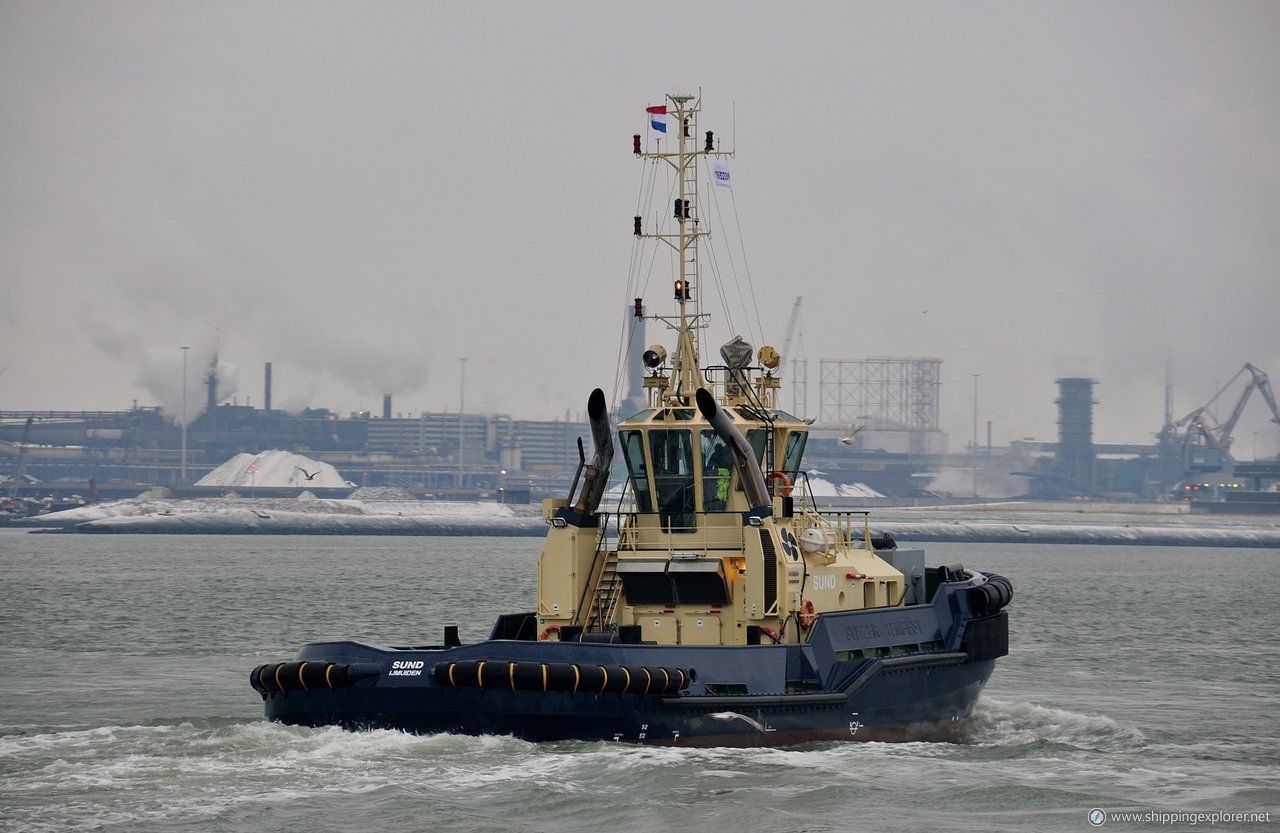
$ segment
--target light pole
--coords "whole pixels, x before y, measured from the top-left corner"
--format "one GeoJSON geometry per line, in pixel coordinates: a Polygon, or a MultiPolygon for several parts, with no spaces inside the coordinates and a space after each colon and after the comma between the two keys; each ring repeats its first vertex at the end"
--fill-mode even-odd
{"type": "Polygon", "coordinates": [[[189,346],[182,346],[183,356],[183,374],[181,416],[182,423],[181,428],[181,481],[184,486],[187,481],[187,361],[189,346]]]}
{"type": "Polygon", "coordinates": [[[980,374],[973,374],[973,431],[971,451],[972,453],[972,472],[973,494],[975,498],[978,496],[976,483],[977,479],[978,451],[977,441],[978,417],[978,381],[980,374]]]}
{"type": "Polygon", "coordinates": [[[459,423],[458,470],[458,488],[462,490],[464,479],[464,465],[463,461],[464,439],[465,383],[465,370],[467,357],[460,357],[460,390],[459,423]]]}

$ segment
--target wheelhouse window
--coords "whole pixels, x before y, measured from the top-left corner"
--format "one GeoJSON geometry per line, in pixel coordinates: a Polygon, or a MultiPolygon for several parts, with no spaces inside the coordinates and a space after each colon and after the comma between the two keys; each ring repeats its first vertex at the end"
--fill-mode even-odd
{"type": "Polygon", "coordinates": [[[692,432],[686,429],[673,430],[651,429],[649,433],[650,453],[653,465],[653,480],[657,504],[663,527],[672,531],[692,531],[694,527],[695,496],[693,459],[694,455],[692,432]]]}
{"type": "Polygon", "coordinates": [[[723,511],[727,505],[733,462],[733,457],[729,447],[714,431],[701,431],[700,436],[701,454],[703,477],[703,510],[708,511],[723,511]]]}
{"type": "Polygon", "coordinates": [[[645,464],[643,440],[643,431],[622,431],[620,435],[621,445],[636,503],[638,512],[653,512],[652,497],[645,464]]]}
{"type": "Polygon", "coordinates": [[[769,471],[772,467],[765,462],[768,431],[764,429],[749,429],[746,434],[746,438],[754,453],[757,461],[763,471],[769,471]]]}
{"type": "Polygon", "coordinates": [[[794,478],[799,472],[804,450],[807,440],[807,432],[791,432],[788,438],[784,466],[784,470],[794,478]]]}

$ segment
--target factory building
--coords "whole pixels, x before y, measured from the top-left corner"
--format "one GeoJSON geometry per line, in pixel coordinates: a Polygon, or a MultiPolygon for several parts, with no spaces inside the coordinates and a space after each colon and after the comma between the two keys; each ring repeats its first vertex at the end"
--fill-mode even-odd
{"type": "MultiPolygon", "coordinates": [[[[354,486],[394,486],[417,496],[470,497],[501,494],[511,500],[536,499],[562,490],[580,461],[579,443],[590,435],[585,419],[523,420],[508,415],[446,412],[395,415],[391,393],[383,394],[380,413],[362,412],[342,416],[323,408],[287,413],[272,408],[272,365],[264,364],[264,408],[218,401],[218,374],[212,369],[204,377],[206,408],[182,430],[179,419],[157,407],[137,407],[124,411],[29,411],[0,413],[0,479],[6,491],[88,492],[91,479],[104,497],[132,495],[154,485],[189,491],[200,478],[238,453],[282,449],[333,465],[354,486]]],[[[819,412],[806,456],[814,474],[863,496],[879,494],[894,500],[1120,497],[1154,499],[1177,493],[1185,481],[1191,500],[1205,490],[1230,488],[1230,432],[1252,391],[1257,390],[1280,420],[1265,374],[1246,364],[1249,382],[1225,423],[1215,425],[1206,406],[1175,422],[1168,413],[1158,443],[1144,446],[1097,443],[1093,435],[1096,379],[1073,377],[1057,378],[1058,442],[1022,440],[994,449],[988,422],[986,446],[979,444],[975,378],[974,438],[962,452],[948,453],[946,435],[940,430],[941,360],[926,358],[876,358],[858,362],[820,361],[819,412]],[[1212,453],[1215,466],[1203,464],[1212,453]]],[[[632,408],[643,379],[638,375],[630,380],[622,410],[632,408]]],[[[1254,477],[1253,493],[1274,491],[1273,481],[1254,477]]]]}

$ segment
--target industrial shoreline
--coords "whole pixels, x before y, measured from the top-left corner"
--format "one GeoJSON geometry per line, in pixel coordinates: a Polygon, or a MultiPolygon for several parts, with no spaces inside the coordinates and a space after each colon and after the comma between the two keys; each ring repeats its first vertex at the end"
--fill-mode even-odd
{"type": "MultiPolygon", "coordinates": [[[[489,501],[397,501],[253,499],[231,497],[193,500],[139,498],[106,502],[16,521],[10,526],[40,532],[93,534],[373,535],[392,536],[491,535],[544,536],[546,529],[540,507],[503,505],[489,501]]],[[[960,503],[913,507],[885,506],[869,509],[873,531],[888,532],[902,542],[1047,543],[1182,546],[1256,547],[1280,549],[1280,516],[1208,516],[1190,513],[1185,504],[1013,501],[993,503],[960,503]]],[[[854,512],[868,507],[849,504],[838,508],[854,512]]]]}

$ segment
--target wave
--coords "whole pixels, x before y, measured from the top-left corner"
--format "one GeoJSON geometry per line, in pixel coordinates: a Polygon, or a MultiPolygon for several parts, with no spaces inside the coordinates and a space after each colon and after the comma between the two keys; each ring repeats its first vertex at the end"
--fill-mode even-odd
{"type": "Polygon", "coordinates": [[[1147,746],[1147,738],[1138,728],[1124,725],[1105,715],[1088,714],[1041,706],[1029,702],[1007,701],[987,697],[981,701],[970,724],[970,741],[978,745],[1007,748],[1016,747],[1038,748],[1048,744],[1089,751],[1123,752],[1141,750],[1147,746]]]}
{"type": "Polygon", "coordinates": [[[88,830],[148,833],[174,829],[245,831],[273,829],[343,830],[366,818],[383,831],[415,831],[447,818],[449,830],[472,832],[499,829],[578,831],[647,829],[656,805],[683,821],[716,820],[716,829],[763,830],[761,808],[769,807],[769,831],[843,830],[852,795],[866,812],[889,813],[909,794],[910,812],[894,830],[917,829],[922,817],[943,825],[937,807],[957,803],[980,815],[955,830],[987,829],[1028,802],[1072,802],[1087,794],[1119,804],[1161,789],[1191,790],[1222,767],[1173,771],[1139,731],[1104,715],[1079,713],[1020,701],[984,699],[975,715],[968,743],[830,743],[778,749],[698,749],[589,742],[534,744],[509,737],[405,734],[397,731],[291,727],[255,720],[58,729],[0,738],[0,791],[26,820],[23,831],[88,830]]]}

